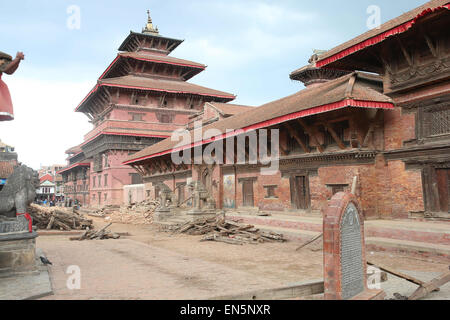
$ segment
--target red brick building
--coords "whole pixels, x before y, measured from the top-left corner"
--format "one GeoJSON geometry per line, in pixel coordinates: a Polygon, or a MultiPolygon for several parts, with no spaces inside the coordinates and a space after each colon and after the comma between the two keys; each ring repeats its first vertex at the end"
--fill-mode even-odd
{"type": "MultiPolygon", "coordinates": [[[[335,192],[350,189],[356,180],[355,192],[361,203],[366,218],[392,218],[416,215],[448,218],[450,185],[450,42],[447,34],[450,26],[450,14],[448,1],[434,0],[423,5],[325,53],[314,55],[307,66],[293,72],[289,78],[301,81],[306,85],[306,89],[287,97],[205,126],[203,130],[215,129],[217,133],[212,137],[195,138],[195,130],[190,132],[191,143],[181,144],[167,139],[128,157],[125,163],[136,169],[143,177],[148,194],[156,197],[161,181],[173,190],[178,198],[187,196],[187,189],[179,188],[192,180],[202,182],[218,208],[244,208],[260,210],[304,212],[322,210],[335,192]],[[256,164],[249,164],[250,155],[264,146],[249,139],[245,146],[246,164],[237,164],[236,159],[221,158],[223,164],[194,163],[194,152],[191,152],[190,161],[180,164],[173,164],[172,155],[196,149],[203,153],[207,148],[221,140],[235,141],[241,137],[255,132],[259,139],[260,129],[279,130],[279,168],[271,175],[261,174],[261,157],[256,164]]],[[[224,146],[225,150],[236,151],[232,144],[224,146]]],[[[269,150],[276,141],[269,140],[269,150]]]]}
{"type": "Polygon", "coordinates": [[[76,109],[88,117],[94,128],[84,136],[84,143],[68,150],[68,166],[60,171],[65,182],[66,198],[76,199],[83,205],[97,206],[122,204],[123,186],[142,183],[141,177],[130,167],[122,164],[129,155],[168,137],[174,130],[185,127],[191,117],[203,109],[204,104],[212,102],[225,103],[235,99],[234,95],[193,84],[186,81],[205,70],[206,66],[195,62],[179,59],[168,55],[184,41],[161,36],[154,26],[149,14],[148,23],[141,33],[131,32],[120,47],[118,56],[103,73],[98,80],[96,85],[76,109]]]}

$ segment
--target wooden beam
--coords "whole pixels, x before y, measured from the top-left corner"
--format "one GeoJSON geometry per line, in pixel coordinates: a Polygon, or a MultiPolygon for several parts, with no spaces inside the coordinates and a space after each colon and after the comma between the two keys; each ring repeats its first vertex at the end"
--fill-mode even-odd
{"type": "Polygon", "coordinates": [[[325,121],[323,124],[328,131],[331,135],[338,145],[340,149],[346,149],[346,147],[342,140],[339,138],[337,134],[333,128],[329,123],[325,121]]]}
{"type": "Polygon", "coordinates": [[[409,298],[408,296],[408,300],[418,300],[425,297],[430,293],[437,290],[438,289],[443,285],[449,282],[450,282],[450,273],[448,270],[447,272],[440,276],[434,279],[429,282],[425,283],[418,288],[409,298]]]}
{"type": "Polygon", "coordinates": [[[171,51],[173,47],[178,43],[174,42],[172,45],[169,45],[171,46],[166,49],[169,51],[171,51]]]}
{"type": "Polygon", "coordinates": [[[322,153],[324,152],[324,148],[320,143],[314,133],[313,129],[309,126],[307,124],[302,118],[297,119],[297,121],[317,146],[317,148],[321,154],[322,153]]]}
{"type": "Polygon", "coordinates": [[[288,123],[285,123],[284,125],[287,129],[292,137],[294,138],[304,151],[306,153],[310,153],[310,149],[309,148],[306,144],[300,137],[293,127],[288,123]]]}
{"type": "Polygon", "coordinates": [[[412,67],[413,65],[413,61],[411,56],[410,56],[402,42],[398,36],[395,37],[395,38],[397,41],[405,58],[407,61],[409,66],[412,67]]]}
{"type": "Polygon", "coordinates": [[[369,128],[363,140],[362,147],[367,147],[370,138],[375,129],[375,127],[380,119],[382,112],[379,108],[374,119],[370,124],[369,128]]]}

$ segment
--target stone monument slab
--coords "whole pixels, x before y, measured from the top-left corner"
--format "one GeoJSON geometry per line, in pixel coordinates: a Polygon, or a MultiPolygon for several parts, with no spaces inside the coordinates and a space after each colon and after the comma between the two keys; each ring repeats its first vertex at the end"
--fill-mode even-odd
{"type": "Polygon", "coordinates": [[[384,298],[384,293],[380,290],[369,290],[367,287],[367,268],[365,252],[364,223],[364,218],[361,207],[357,199],[353,194],[341,192],[337,194],[331,199],[327,208],[324,213],[323,226],[324,282],[325,292],[323,297],[327,300],[340,300],[361,299],[368,300],[384,298]]]}

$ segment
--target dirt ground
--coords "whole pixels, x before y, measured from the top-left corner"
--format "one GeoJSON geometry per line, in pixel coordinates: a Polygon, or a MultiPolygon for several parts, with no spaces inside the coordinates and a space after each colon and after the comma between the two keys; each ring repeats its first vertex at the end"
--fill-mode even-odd
{"type": "MultiPolygon", "coordinates": [[[[273,243],[240,246],[214,242],[200,242],[201,236],[176,235],[160,231],[158,227],[151,225],[144,226],[138,225],[113,224],[110,229],[115,232],[130,233],[119,240],[69,241],[68,237],[56,236],[39,237],[37,244],[54,264],[50,271],[54,287],[55,295],[46,299],[202,299],[229,294],[237,294],[254,290],[280,287],[323,278],[322,251],[312,251],[308,249],[294,250],[299,246],[299,242],[273,243]],[[88,283],[80,290],[69,290],[65,287],[68,276],[65,272],[69,265],[79,265],[83,273],[83,283],[88,283]]],[[[426,280],[448,270],[449,261],[425,259],[375,252],[367,252],[369,259],[426,280]]],[[[413,292],[417,286],[389,275],[389,281],[381,285],[390,298],[395,291],[407,295],[413,292]]],[[[439,292],[433,294],[432,299],[450,299],[450,283],[439,292]]],[[[105,226],[106,222],[102,219],[94,218],[95,227],[105,226]]]]}

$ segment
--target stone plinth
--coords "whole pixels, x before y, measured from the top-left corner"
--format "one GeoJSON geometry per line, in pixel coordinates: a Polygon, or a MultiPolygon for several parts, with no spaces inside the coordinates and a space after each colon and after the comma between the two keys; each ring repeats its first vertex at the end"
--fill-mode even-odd
{"type": "Polygon", "coordinates": [[[35,250],[37,233],[33,231],[32,233],[28,232],[14,233],[6,233],[0,234],[0,277],[4,277],[16,274],[30,273],[36,271],[36,266],[35,261],[36,255],[35,250]]]}
{"type": "Polygon", "coordinates": [[[341,192],[337,194],[331,199],[327,208],[324,213],[323,228],[324,279],[324,285],[325,289],[324,298],[327,300],[338,300],[361,299],[367,300],[378,299],[383,296],[382,290],[368,290],[367,285],[367,268],[365,251],[364,224],[364,218],[360,204],[353,194],[341,192]]]}

